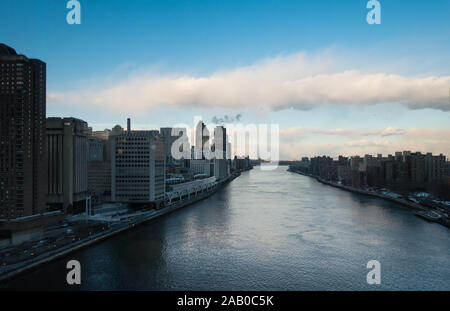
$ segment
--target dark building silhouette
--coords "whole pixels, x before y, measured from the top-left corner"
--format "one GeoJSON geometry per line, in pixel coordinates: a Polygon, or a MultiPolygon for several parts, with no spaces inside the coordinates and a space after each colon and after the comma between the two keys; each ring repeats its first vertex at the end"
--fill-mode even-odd
{"type": "Polygon", "coordinates": [[[437,194],[442,197],[448,197],[450,183],[446,177],[446,158],[443,154],[433,155],[430,153],[423,154],[419,152],[404,151],[383,157],[380,153],[375,157],[371,155],[347,157],[339,156],[338,160],[333,160],[333,158],[324,156],[320,157],[313,157],[309,161],[305,158],[291,166],[292,169],[321,178],[326,180],[339,182],[344,185],[363,188],[366,187],[387,187],[390,189],[398,191],[429,191],[437,194]]]}
{"type": "Polygon", "coordinates": [[[0,178],[0,219],[14,219],[39,214],[46,211],[46,195],[47,191],[45,133],[46,99],[46,64],[39,59],[30,59],[23,55],[18,55],[14,49],[4,44],[0,44],[0,178]]]}
{"type": "Polygon", "coordinates": [[[249,156],[243,157],[241,157],[235,156],[233,162],[233,168],[238,171],[243,171],[248,170],[252,168],[251,162],[249,158],[249,156]]]}
{"type": "Polygon", "coordinates": [[[46,120],[47,147],[48,161],[48,190],[47,201],[52,210],[62,210],[69,213],[77,213],[85,210],[86,199],[88,192],[88,125],[85,121],[70,117],[66,118],[52,117],[46,120]]]}

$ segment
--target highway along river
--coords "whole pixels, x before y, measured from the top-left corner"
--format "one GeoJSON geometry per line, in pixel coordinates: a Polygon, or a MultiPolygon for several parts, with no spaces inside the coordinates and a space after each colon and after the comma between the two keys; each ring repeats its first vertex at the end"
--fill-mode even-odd
{"type": "Polygon", "coordinates": [[[404,289],[409,290],[450,290],[450,230],[442,225],[431,223],[417,217],[405,207],[383,200],[354,194],[322,184],[311,178],[288,172],[284,166],[272,171],[262,171],[257,167],[245,173],[208,199],[149,222],[97,244],[45,265],[33,271],[2,284],[0,287],[22,289],[155,290],[380,290],[404,289]],[[66,282],[66,262],[76,258],[81,264],[81,285],[69,286],[66,282]],[[369,260],[378,260],[381,265],[381,285],[367,285],[366,277],[369,270],[366,266],[369,260]]]}

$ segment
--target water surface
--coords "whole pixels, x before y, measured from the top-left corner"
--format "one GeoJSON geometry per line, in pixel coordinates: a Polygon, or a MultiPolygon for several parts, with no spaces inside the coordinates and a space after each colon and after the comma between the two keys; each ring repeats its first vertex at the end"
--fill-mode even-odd
{"type": "Polygon", "coordinates": [[[288,172],[284,166],[274,171],[261,171],[257,166],[254,170],[244,173],[223,189],[204,201],[159,218],[93,246],[70,255],[6,283],[2,287],[21,289],[37,289],[142,290],[394,290],[450,290],[450,230],[438,224],[426,222],[401,205],[377,199],[354,194],[321,184],[311,178],[288,172]],[[77,258],[82,268],[82,285],[70,287],[66,283],[66,261],[77,258]],[[371,286],[366,283],[367,261],[377,259],[381,264],[381,285],[371,286]]]}

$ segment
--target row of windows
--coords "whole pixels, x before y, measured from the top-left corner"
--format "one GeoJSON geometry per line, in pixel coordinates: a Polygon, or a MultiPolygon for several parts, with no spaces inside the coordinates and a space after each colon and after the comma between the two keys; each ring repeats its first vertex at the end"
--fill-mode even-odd
{"type": "Polygon", "coordinates": [[[118,188],[116,191],[117,194],[137,194],[148,195],[149,193],[149,189],[147,188],[136,189],[126,188],[118,188]]]}
{"type": "Polygon", "coordinates": [[[127,199],[131,199],[135,198],[138,199],[138,198],[142,200],[149,200],[148,195],[144,195],[134,194],[131,196],[127,195],[123,194],[125,195],[117,195],[117,197],[127,199]]]}
{"type": "Polygon", "coordinates": [[[129,151],[125,152],[121,151],[117,151],[119,152],[116,152],[116,157],[119,158],[124,158],[129,157],[135,155],[133,156],[138,156],[142,157],[142,155],[145,155],[148,159],[149,155],[149,152],[143,151],[129,151]]]}
{"type": "Polygon", "coordinates": [[[149,157],[147,156],[142,156],[144,157],[138,156],[118,156],[120,157],[116,157],[116,162],[130,162],[134,160],[134,162],[140,162],[145,163],[150,161],[149,157]]]}

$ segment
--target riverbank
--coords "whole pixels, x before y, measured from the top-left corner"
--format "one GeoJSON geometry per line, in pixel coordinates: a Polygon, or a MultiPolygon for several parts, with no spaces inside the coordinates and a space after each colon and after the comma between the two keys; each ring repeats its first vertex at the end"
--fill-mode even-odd
{"type": "Polygon", "coordinates": [[[445,226],[449,227],[448,221],[446,222],[440,218],[427,216],[431,213],[437,213],[429,208],[419,204],[404,199],[375,192],[344,185],[339,184],[319,178],[319,177],[304,173],[299,171],[293,170],[289,168],[288,171],[294,173],[313,178],[319,182],[330,186],[344,190],[355,193],[365,195],[382,199],[397,203],[412,209],[417,216],[432,222],[436,222],[445,226]]]}
{"type": "Polygon", "coordinates": [[[197,196],[173,203],[159,210],[152,210],[141,214],[135,217],[126,219],[118,223],[112,225],[103,231],[90,235],[86,238],[79,240],[59,248],[48,251],[37,256],[14,264],[0,267],[0,282],[10,279],[27,272],[40,266],[79,250],[100,242],[156,218],[170,213],[193,204],[209,197],[235,179],[238,175],[231,175],[230,177],[222,181],[214,188],[207,192],[202,193],[197,196]]]}
{"type": "Polygon", "coordinates": [[[271,170],[262,170],[256,167],[253,171],[246,172],[212,196],[191,206],[115,236],[39,267],[31,272],[1,283],[2,290],[41,290],[64,291],[79,290],[146,291],[201,290],[218,291],[230,289],[260,291],[332,290],[371,291],[374,285],[367,284],[365,266],[368,260],[378,258],[389,273],[385,273],[377,290],[449,290],[448,271],[449,253],[445,251],[450,242],[450,232],[447,228],[426,222],[412,214],[411,210],[390,202],[373,198],[368,209],[366,199],[322,184],[312,179],[286,172],[287,166],[271,170]],[[81,285],[68,286],[66,282],[66,264],[69,259],[77,259],[81,265],[81,285]]]}

